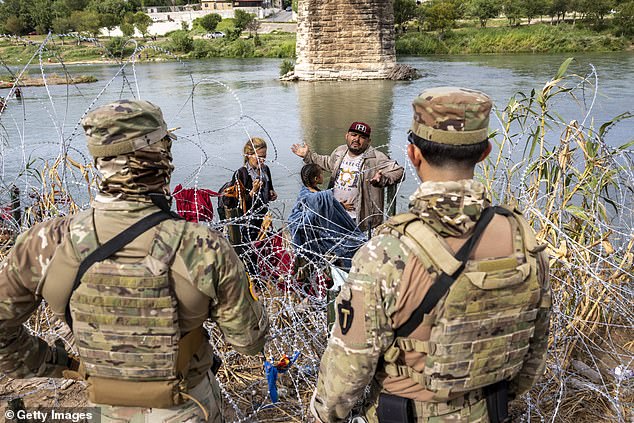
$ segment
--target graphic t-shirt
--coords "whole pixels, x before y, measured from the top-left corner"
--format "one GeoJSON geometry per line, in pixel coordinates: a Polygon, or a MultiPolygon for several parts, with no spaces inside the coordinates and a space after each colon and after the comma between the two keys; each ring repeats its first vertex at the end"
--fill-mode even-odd
{"type": "MultiPolygon", "coordinates": [[[[345,202],[356,205],[359,194],[359,185],[361,177],[361,168],[363,161],[363,155],[352,157],[347,153],[343,160],[342,160],[334,186],[334,197],[341,202],[345,202]]],[[[357,209],[352,210],[347,210],[348,214],[355,220],[357,217],[357,209]]]]}

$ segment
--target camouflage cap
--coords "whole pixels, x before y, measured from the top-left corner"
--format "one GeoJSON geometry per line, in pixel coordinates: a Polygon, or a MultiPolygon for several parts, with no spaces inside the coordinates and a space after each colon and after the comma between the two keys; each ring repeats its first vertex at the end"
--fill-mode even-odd
{"type": "Polygon", "coordinates": [[[488,135],[489,114],[492,107],[492,99],[482,92],[465,88],[449,87],[438,87],[423,91],[413,102],[414,117],[411,129],[412,133],[426,140],[443,144],[464,145],[479,143],[487,139],[488,135]]]}
{"type": "Polygon", "coordinates": [[[101,106],[91,111],[82,119],[81,123],[85,130],[89,152],[95,157],[109,157],[127,154],[160,141],[167,135],[174,139],[177,137],[169,133],[160,108],[147,101],[139,100],[120,100],[101,106]]]}

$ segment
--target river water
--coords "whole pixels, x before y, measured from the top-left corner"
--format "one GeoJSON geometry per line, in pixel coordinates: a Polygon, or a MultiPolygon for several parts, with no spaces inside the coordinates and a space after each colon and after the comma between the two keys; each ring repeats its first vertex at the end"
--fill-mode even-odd
{"type": "MultiPolygon", "coordinates": [[[[298,172],[303,163],[288,149],[293,142],[306,142],[319,153],[328,153],[343,141],[344,134],[352,120],[366,121],[372,128],[372,143],[387,152],[401,164],[408,164],[405,152],[407,131],[411,121],[411,101],[424,88],[442,85],[464,86],[483,90],[492,97],[498,109],[502,109],[516,92],[539,91],[547,81],[555,75],[566,55],[498,55],[416,58],[400,58],[399,62],[415,66],[424,76],[420,80],[409,82],[377,81],[298,83],[278,82],[280,59],[221,59],[186,62],[139,63],[135,65],[73,65],[66,68],[73,75],[89,74],[98,77],[97,83],[65,86],[30,87],[24,89],[22,102],[12,100],[0,117],[2,144],[0,148],[0,172],[3,188],[14,182],[27,191],[40,185],[26,169],[42,167],[42,158],[51,162],[65,146],[79,163],[89,163],[79,119],[93,105],[134,96],[151,101],[160,106],[170,127],[180,127],[174,149],[176,172],[172,183],[218,189],[242,163],[241,149],[248,136],[261,136],[270,140],[269,161],[274,182],[280,198],[276,207],[282,215],[288,214],[300,185],[298,172]]],[[[633,108],[634,88],[634,52],[578,55],[569,70],[583,76],[595,69],[598,86],[596,97],[591,83],[578,92],[578,101],[559,100],[552,107],[566,122],[574,119],[597,125],[633,108]]],[[[631,119],[614,128],[609,134],[608,143],[616,146],[632,139],[633,125],[631,119]]],[[[400,188],[398,199],[399,211],[406,207],[407,195],[415,189],[417,180],[409,165],[406,182],[400,188]]],[[[70,191],[85,192],[84,181],[76,175],[66,179],[70,191]]],[[[46,66],[45,74],[64,74],[61,66],[46,66]]],[[[34,78],[41,70],[38,65],[27,68],[34,78]]],[[[491,129],[500,128],[499,120],[492,118],[491,129]]],[[[521,155],[521,151],[510,151],[504,154],[521,155]]]]}

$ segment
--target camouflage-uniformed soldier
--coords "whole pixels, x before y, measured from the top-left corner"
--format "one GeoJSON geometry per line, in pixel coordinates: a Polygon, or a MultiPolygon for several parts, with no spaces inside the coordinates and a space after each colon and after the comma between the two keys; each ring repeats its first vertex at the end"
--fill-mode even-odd
{"type": "Polygon", "coordinates": [[[160,109],[147,101],[121,100],[92,110],[82,121],[88,140],[88,147],[103,178],[91,208],[76,215],[56,218],[36,225],[20,235],[0,270],[0,371],[14,378],[79,375],[87,380],[90,401],[100,406],[103,421],[154,421],[195,422],[205,420],[222,421],[219,386],[211,370],[213,353],[203,323],[208,319],[215,321],[236,350],[253,356],[262,350],[268,328],[266,313],[251,293],[244,267],[229,243],[218,233],[202,225],[170,218],[143,232],[112,255],[80,271],[80,263],[118,234],[129,233],[131,225],[162,210],[167,215],[170,176],[173,170],[171,148],[173,135],[168,132],[160,109]],[[73,373],[67,371],[78,363],[69,358],[61,340],[52,347],[39,338],[31,335],[22,325],[37,308],[44,298],[51,309],[71,325],[80,355],[79,368],[73,373]]]}
{"type": "Polygon", "coordinates": [[[482,92],[460,88],[443,87],[425,91],[413,101],[414,118],[409,137],[408,155],[423,183],[410,198],[409,212],[396,216],[377,229],[377,234],[355,255],[349,277],[336,301],[338,316],[321,362],[318,381],[311,405],[312,414],[322,422],[342,422],[363,397],[366,386],[371,387],[361,409],[369,422],[474,422],[503,421],[506,417],[506,398],[526,393],[544,371],[551,301],[547,257],[542,246],[537,244],[532,229],[519,213],[505,208],[491,208],[484,185],[473,179],[475,164],[486,157],[492,148],[487,136],[491,99],[482,92]],[[465,266],[455,257],[475,232],[482,233],[471,251],[465,246],[465,266]],[[481,216],[494,216],[483,231],[474,229],[481,216]],[[448,291],[439,290],[447,280],[453,281],[448,291]],[[438,302],[430,301],[434,292],[441,292],[438,302]]]}

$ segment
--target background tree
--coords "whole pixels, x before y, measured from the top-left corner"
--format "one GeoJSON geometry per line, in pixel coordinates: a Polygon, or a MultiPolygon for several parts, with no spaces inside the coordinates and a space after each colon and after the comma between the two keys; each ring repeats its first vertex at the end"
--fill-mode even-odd
{"type": "Polygon", "coordinates": [[[134,35],[135,29],[134,25],[132,22],[124,20],[120,25],[119,27],[122,33],[125,37],[131,37],[134,35]]]}
{"type": "Polygon", "coordinates": [[[106,14],[99,14],[100,18],[100,25],[108,30],[108,35],[110,35],[110,31],[114,30],[121,22],[121,18],[115,15],[108,13],[106,14]]]}
{"type": "Polygon", "coordinates": [[[398,31],[399,26],[402,33],[405,30],[404,25],[408,22],[416,17],[418,10],[418,6],[415,0],[394,0],[393,6],[394,8],[394,22],[398,31]]]}
{"type": "Polygon", "coordinates": [[[23,0],[3,0],[0,4],[0,20],[4,25],[5,31],[14,34],[25,34],[33,30],[34,28],[29,12],[29,4],[23,0]]]}
{"type": "Polygon", "coordinates": [[[245,29],[249,31],[249,36],[250,36],[255,33],[256,38],[258,37],[258,33],[257,32],[261,26],[260,21],[254,18],[248,22],[245,28],[245,29]]]}
{"type": "Polygon", "coordinates": [[[604,26],[604,19],[606,15],[608,15],[615,5],[612,0],[584,0],[581,5],[583,8],[583,12],[586,18],[586,19],[590,20],[595,28],[600,28],[604,26]]]}
{"type": "Polygon", "coordinates": [[[74,10],[83,10],[87,7],[90,2],[90,0],[57,0],[62,2],[67,6],[69,10],[73,11],[74,10]]]}
{"type": "Polygon", "coordinates": [[[245,30],[250,23],[255,19],[255,15],[245,12],[241,10],[237,9],[234,15],[234,22],[235,28],[240,33],[245,30]]]}
{"type": "Polygon", "coordinates": [[[4,25],[5,32],[15,35],[22,35],[26,33],[26,27],[25,23],[22,18],[15,15],[11,15],[6,18],[4,25]]]}
{"type": "Polygon", "coordinates": [[[634,1],[629,1],[621,4],[617,6],[617,12],[614,17],[614,21],[616,28],[617,32],[625,36],[630,36],[634,35],[634,1]]]}
{"type": "Polygon", "coordinates": [[[139,11],[134,14],[134,25],[138,31],[142,34],[143,38],[147,37],[148,32],[148,28],[152,25],[153,22],[150,16],[143,12],[139,11]]]}
{"type": "Polygon", "coordinates": [[[558,23],[565,18],[565,14],[568,10],[568,0],[550,0],[550,4],[548,6],[548,12],[551,18],[556,18],[556,23],[558,23]]]}
{"type": "MultiPolygon", "coordinates": [[[[69,16],[63,17],[57,17],[53,19],[52,23],[52,27],[53,31],[57,34],[65,34],[73,30],[74,30],[72,22],[69,16]]],[[[63,42],[63,36],[62,38],[62,44],[63,42]]]]}
{"type": "Polygon", "coordinates": [[[48,0],[32,0],[28,4],[27,11],[31,19],[32,25],[39,34],[47,34],[52,26],[52,17],[53,15],[52,2],[48,0]]]}
{"type": "Polygon", "coordinates": [[[83,32],[87,33],[93,37],[96,37],[99,32],[101,28],[101,24],[99,15],[95,12],[91,10],[84,10],[80,11],[73,11],[71,14],[71,19],[73,26],[76,31],[83,32]]]}
{"type": "Polygon", "coordinates": [[[454,26],[456,21],[461,15],[460,4],[454,1],[446,0],[432,0],[431,2],[425,3],[423,8],[425,21],[431,30],[438,30],[439,38],[442,39],[446,31],[454,26]]]}
{"type": "Polygon", "coordinates": [[[474,18],[478,19],[482,28],[486,27],[487,20],[498,17],[502,9],[502,5],[500,1],[496,0],[471,0],[467,5],[467,10],[468,14],[474,18]]]}
{"type": "Polygon", "coordinates": [[[195,19],[195,22],[208,32],[212,32],[216,30],[217,25],[222,21],[222,17],[216,13],[211,13],[199,18],[195,19]]]}
{"type": "Polygon", "coordinates": [[[521,19],[524,13],[522,5],[522,0],[503,0],[503,8],[504,14],[509,22],[509,26],[519,26],[521,22],[521,19]]]}
{"type": "Polygon", "coordinates": [[[529,24],[530,24],[532,20],[547,13],[547,4],[546,0],[522,0],[521,5],[524,15],[527,19],[529,24]]]}
{"type": "Polygon", "coordinates": [[[186,53],[192,50],[194,45],[192,37],[185,31],[181,30],[177,30],[172,33],[170,37],[171,42],[174,50],[186,53]]]}

